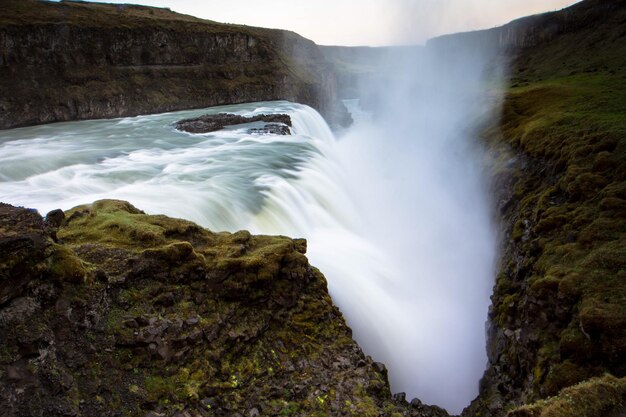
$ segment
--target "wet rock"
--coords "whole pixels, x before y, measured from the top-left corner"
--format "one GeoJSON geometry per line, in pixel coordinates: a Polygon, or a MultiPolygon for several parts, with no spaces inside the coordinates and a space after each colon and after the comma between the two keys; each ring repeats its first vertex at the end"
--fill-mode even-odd
{"type": "Polygon", "coordinates": [[[162,360],[167,362],[171,359],[174,354],[174,352],[171,348],[167,343],[163,343],[159,345],[157,345],[157,353],[162,360]]]}
{"type": "Polygon", "coordinates": [[[63,373],[61,377],[61,385],[62,385],[64,389],[68,390],[73,386],[74,382],[74,378],[71,374],[67,373],[63,373]]]}
{"type": "Polygon", "coordinates": [[[65,219],[65,214],[62,210],[58,209],[56,209],[51,211],[46,215],[45,220],[47,224],[54,228],[56,228],[60,227],[62,223],[65,219]]]}
{"type": "Polygon", "coordinates": [[[6,307],[0,310],[0,323],[7,325],[17,324],[27,319],[41,309],[41,307],[37,300],[31,297],[21,297],[12,300],[6,307]]]}
{"type": "Polygon", "coordinates": [[[393,395],[393,399],[396,401],[401,402],[403,403],[406,402],[406,393],[402,392],[401,392],[393,395]]]}
{"type": "Polygon", "coordinates": [[[202,330],[198,329],[194,329],[187,337],[187,340],[191,343],[197,342],[198,341],[202,338],[203,334],[202,330]]]}
{"type": "Polygon", "coordinates": [[[139,328],[139,325],[135,319],[127,319],[129,320],[125,320],[123,324],[127,327],[130,328],[139,328]]]}
{"type": "Polygon", "coordinates": [[[144,316],[139,316],[134,319],[135,321],[139,326],[140,327],[145,327],[149,325],[150,323],[150,319],[144,316]]]}
{"type": "Polygon", "coordinates": [[[187,132],[199,134],[202,133],[208,133],[224,129],[226,127],[255,122],[264,122],[268,123],[264,127],[250,130],[249,133],[264,134],[275,134],[286,135],[290,134],[289,128],[292,124],[290,116],[285,114],[265,114],[248,117],[233,114],[223,113],[213,115],[205,115],[197,118],[181,120],[175,124],[176,129],[187,132]]]}
{"type": "Polygon", "coordinates": [[[20,295],[29,282],[40,277],[47,267],[45,261],[49,255],[52,242],[49,233],[42,219],[36,211],[13,207],[6,204],[0,203],[0,306],[20,295]]]}
{"type": "Polygon", "coordinates": [[[413,398],[410,402],[411,407],[416,408],[420,408],[423,404],[418,398],[413,398]]]}
{"type": "Polygon", "coordinates": [[[259,128],[253,128],[248,130],[248,133],[255,135],[291,135],[290,127],[285,124],[267,123],[263,127],[259,128]]]}
{"type": "Polygon", "coordinates": [[[197,317],[193,317],[186,320],[185,319],[185,324],[188,326],[193,326],[197,324],[198,324],[199,320],[197,317]]]}
{"type": "Polygon", "coordinates": [[[23,383],[34,383],[36,380],[35,376],[25,365],[21,364],[14,364],[6,367],[6,375],[9,381],[15,381],[23,383]]]}
{"type": "Polygon", "coordinates": [[[154,300],[154,304],[159,306],[169,307],[173,305],[175,303],[176,299],[173,293],[169,292],[161,295],[154,300]]]}
{"type": "Polygon", "coordinates": [[[378,362],[374,362],[372,365],[375,371],[381,374],[386,377],[388,372],[386,366],[382,363],[378,362]]]}

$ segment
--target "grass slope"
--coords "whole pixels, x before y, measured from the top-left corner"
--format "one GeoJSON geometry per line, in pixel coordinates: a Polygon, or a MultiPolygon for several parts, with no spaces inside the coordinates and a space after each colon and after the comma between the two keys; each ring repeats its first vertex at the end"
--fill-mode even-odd
{"type": "Polygon", "coordinates": [[[506,417],[566,417],[570,416],[585,417],[618,417],[620,412],[623,408],[626,395],[626,378],[618,379],[608,375],[601,378],[596,378],[565,389],[558,395],[547,400],[543,400],[528,406],[521,407],[509,413],[506,417]]]}

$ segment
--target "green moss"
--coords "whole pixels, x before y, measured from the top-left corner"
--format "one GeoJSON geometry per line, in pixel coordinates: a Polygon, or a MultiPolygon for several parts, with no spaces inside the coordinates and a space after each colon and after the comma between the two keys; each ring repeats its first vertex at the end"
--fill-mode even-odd
{"type": "Polygon", "coordinates": [[[298,413],[300,408],[299,404],[295,402],[285,402],[282,409],[280,410],[279,415],[282,416],[290,416],[298,413]]]}
{"type": "Polygon", "coordinates": [[[49,260],[49,268],[48,270],[52,278],[61,281],[75,283],[84,283],[88,276],[87,271],[82,262],[69,248],[55,244],[54,250],[49,260]]]}
{"type": "Polygon", "coordinates": [[[135,248],[148,247],[163,244],[165,240],[163,235],[164,229],[158,225],[152,224],[146,220],[146,216],[126,202],[113,200],[103,200],[88,206],[79,206],[67,212],[68,222],[71,226],[62,229],[59,233],[59,238],[77,242],[93,242],[104,243],[118,247],[135,248]]]}
{"type": "Polygon", "coordinates": [[[513,316],[515,311],[517,311],[517,305],[519,301],[520,295],[516,293],[506,295],[496,307],[497,311],[496,318],[497,316],[497,321],[501,327],[505,328],[509,317],[513,316]]]}
{"type": "MultiPolygon", "coordinates": [[[[555,392],[573,383],[605,371],[621,375],[625,370],[617,352],[626,350],[626,340],[618,331],[626,327],[626,238],[626,224],[623,214],[626,203],[626,120],[623,116],[626,96],[615,92],[626,90],[626,78],[615,73],[601,71],[592,73],[559,74],[528,79],[507,90],[500,129],[492,129],[487,141],[492,149],[509,149],[525,161],[525,165],[498,172],[512,180],[512,200],[506,215],[511,222],[508,232],[515,245],[515,256],[503,268],[496,281],[494,296],[494,314],[501,328],[516,322],[527,307],[518,305],[518,300],[526,296],[539,300],[549,322],[550,330],[529,328],[539,339],[538,353],[526,371],[533,376],[536,396],[555,392]]],[[[516,326],[536,326],[517,322],[516,326]]]]}
{"type": "Polygon", "coordinates": [[[605,417],[622,410],[624,398],[626,397],[626,378],[618,379],[609,375],[599,378],[594,378],[563,390],[556,396],[533,404],[518,408],[508,413],[506,417],[569,417],[573,416],[584,417],[605,417]]]}
{"type": "Polygon", "coordinates": [[[530,279],[530,293],[540,298],[546,298],[550,296],[555,296],[558,291],[560,281],[561,280],[553,276],[548,276],[535,279],[530,279]]]}
{"type": "Polygon", "coordinates": [[[154,402],[163,402],[168,399],[170,395],[176,391],[178,387],[176,381],[172,378],[166,378],[154,375],[146,377],[144,384],[144,388],[146,391],[148,400],[154,402]]]}

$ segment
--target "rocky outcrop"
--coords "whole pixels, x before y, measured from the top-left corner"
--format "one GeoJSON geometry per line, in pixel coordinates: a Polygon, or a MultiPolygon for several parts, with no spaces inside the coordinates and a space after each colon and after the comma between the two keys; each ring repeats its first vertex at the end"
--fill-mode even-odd
{"type": "Polygon", "coordinates": [[[291,135],[290,128],[292,124],[290,116],[285,114],[265,114],[248,117],[241,116],[233,114],[221,113],[214,115],[205,115],[195,118],[181,120],[175,124],[175,128],[179,130],[191,133],[208,133],[224,129],[227,126],[232,126],[256,122],[265,122],[266,124],[262,127],[251,128],[249,133],[259,133],[285,135],[291,135]]]}
{"type": "Polygon", "coordinates": [[[237,103],[284,99],[307,104],[315,108],[333,124],[349,122],[349,115],[336,96],[336,81],[331,66],[323,57],[314,43],[291,32],[221,24],[174,13],[168,10],[137,6],[73,2],[49,2],[25,0],[18,2],[5,2],[0,9],[0,100],[0,128],[5,128],[69,120],[118,117],[237,103]]]}
{"type": "Polygon", "coordinates": [[[192,223],[163,216],[149,216],[123,201],[101,201],[64,212],[54,211],[44,220],[35,211],[0,205],[0,227],[0,408],[2,416],[260,416],[264,415],[403,416],[447,416],[442,410],[425,406],[416,400],[410,406],[402,396],[391,397],[385,367],[365,356],[351,337],[351,332],[327,293],[325,277],[305,259],[306,241],[283,237],[251,236],[247,231],[214,234],[192,223]]]}

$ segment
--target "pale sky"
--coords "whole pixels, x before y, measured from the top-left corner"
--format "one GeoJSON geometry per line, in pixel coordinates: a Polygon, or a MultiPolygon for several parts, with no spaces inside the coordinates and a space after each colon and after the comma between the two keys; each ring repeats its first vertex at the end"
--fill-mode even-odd
{"type": "Polygon", "coordinates": [[[577,2],[576,0],[125,0],[107,0],[111,3],[130,3],[166,7],[178,12],[216,21],[291,30],[322,45],[368,45],[372,46],[422,43],[430,37],[455,32],[487,28],[501,25],[519,17],[563,8],[577,2]]]}

